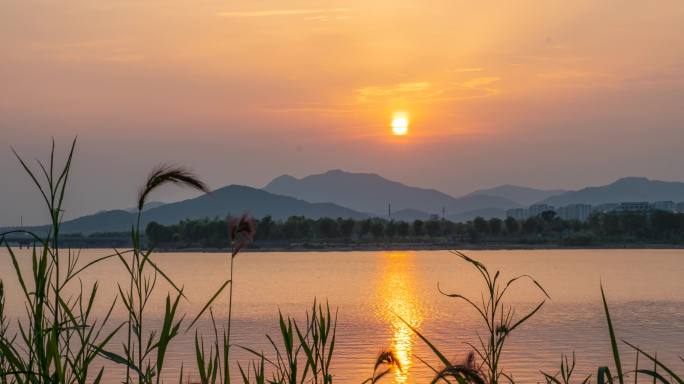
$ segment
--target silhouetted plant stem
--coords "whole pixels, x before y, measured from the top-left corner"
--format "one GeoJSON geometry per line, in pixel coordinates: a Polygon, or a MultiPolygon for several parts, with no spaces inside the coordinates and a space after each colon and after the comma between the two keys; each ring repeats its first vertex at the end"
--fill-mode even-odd
{"type": "Polygon", "coordinates": [[[231,240],[231,247],[230,268],[229,279],[230,283],[229,292],[228,315],[227,324],[227,329],[226,342],[224,346],[224,360],[225,368],[224,366],[225,382],[230,384],[231,381],[230,376],[230,361],[229,356],[230,350],[232,314],[233,297],[234,277],[234,261],[235,257],[234,248],[233,242],[231,240]]]}

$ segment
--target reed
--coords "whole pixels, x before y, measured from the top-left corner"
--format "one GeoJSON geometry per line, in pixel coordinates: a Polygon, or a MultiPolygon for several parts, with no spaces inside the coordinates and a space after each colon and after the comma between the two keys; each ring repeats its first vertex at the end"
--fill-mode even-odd
{"type": "Polygon", "coordinates": [[[140,227],[146,200],[153,191],[167,184],[172,184],[190,187],[208,193],[208,187],[191,172],[182,168],[168,165],[160,165],[153,169],[139,193],[137,204],[138,209],[136,222],[131,231],[132,248],[129,258],[117,250],[116,254],[129,276],[128,288],[117,283],[120,298],[128,314],[127,331],[127,339],[122,355],[109,351],[102,351],[102,356],[116,363],[126,366],[126,383],[138,381],[138,384],[160,382],[165,360],[166,352],[171,342],[179,333],[184,316],[178,316],[178,307],[180,300],[184,297],[183,290],[152,260],[153,248],[145,249],[141,241],[140,227]],[[146,308],[155,290],[160,275],[174,290],[173,296],[168,292],[165,301],[165,307],[162,325],[159,331],[146,329],[146,308]]]}
{"type": "MultiPolygon", "coordinates": [[[[574,351],[572,355],[572,360],[569,360],[567,355],[562,355],[561,357],[560,370],[554,374],[552,374],[542,371],[540,371],[544,378],[546,384],[571,384],[574,382],[572,380],[576,362],[574,351]]],[[[581,384],[585,384],[590,383],[591,375],[587,375],[581,383],[581,384]]]]}
{"type": "Polygon", "coordinates": [[[90,377],[92,365],[98,353],[111,339],[122,326],[117,326],[111,331],[105,331],[115,304],[113,302],[103,319],[93,319],[92,309],[98,293],[98,282],[94,283],[89,287],[84,287],[78,278],[87,269],[113,256],[109,255],[84,264],[80,263],[78,251],[60,248],[60,233],[64,198],[66,193],[76,142],[74,139],[64,164],[59,171],[55,159],[55,144],[53,140],[48,164],[38,161],[38,171],[34,170],[13,150],[16,157],[40,193],[51,220],[50,229],[45,239],[25,230],[12,231],[26,233],[35,240],[31,253],[30,270],[20,268],[19,256],[9,244],[5,243],[25,304],[26,312],[22,319],[17,319],[18,332],[10,335],[4,311],[4,292],[0,309],[0,377],[4,382],[19,383],[73,383],[100,382],[104,372],[101,366],[94,379],[90,377]],[[76,289],[77,295],[65,295],[65,289],[76,289]]]}
{"type": "Polygon", "coordinates": [[[399,318],[418,335],[430,348],[444,367],[438,370],[430,366],[437,374],[433,382],[450,378],[460,383],[482,383],[495,384],[500,383],[503,379],[513,382],[511,375],[504,370],[500,363],[500,359],[506,342],[511,333],[523,324],[541,309],[545,302],[544,299],[529,312],[520,318],[516,318],[514,308],[506,304],[504,300],[511,287],[516,283],[523,280],[529,280],[546,298],[550,298],[546,291],[535,279],[528,275],[520,275],[507,280],[502,280],[500,270],[492,274],[484,264],[469,257],[458,251],[450,251],[455,255],[464,260],[474,267],[481,276],[485,286],[485,290],[481,304],[458,293],[444,293],[438,283],[438,289],[441,294],[464,301],[479,314],[487,331],[485,336],[478,335],[478,345],[468,343],[472,350],[481,360],[477,365],[472,361],[467,364],[457,364],[450,362],[441,351],[406,320],[399,318]]]}
{"type": "MultiPolygon", "coordinates": [[[[5,300],[4,285],[2,281],[0,281],[0,340],[6,340],[8,334],[8,330],[9,326],[8,321],[5,315],[5,300]]],[[[0,373],[7,372],[10,370],[9,364],[4,354],[5,353],[0,353],[0,373]]],[[[0,384],[8,384],[8,377],[1,374],[0,379],[0,384]]],[[[4,238],[0,237],[0,247],[4,241],[4,238]]],[[[15,340],[11,339],[8,341],[12,342],[15,340]]]]}
{"type": "Polygon", "coordinates": [[[362,384],[373,384],[380,381],[381,379],[394,370],[402,371],[402,367],[400,362],[397,357],[394,351],[390,349],[388,349],[380,352],[377,357],[374,365],[373,370],[371,377],[365,380],[362,384]]]}
{"type": "MultiPolygon", "coordinates": [[[[272,373],[269,383],[286,384],[308,383],[321,384],[330,384],[334,381],[331,366],[336,337],[337,312],[333,315],[327,302],[324,306],[314,300],[311,310],[306,312],[306,318],[304,324],[298,324],[296,320],[279,312],[280,343],[270,336],[266,336],[273,350],[273,357],[269,359],[265,354],[244,346],[240,347],[254,355],[258,358],[250,362],[248,368],[252,366],[252,373],[256,367],[262,367],[265,363],[270,366],[272,373]]],[[[249,382],[250,376],[243,373],[248,371],[240,367],[245,382],[249,382]]],[[[263,380],[263,375],[254,377],[263,380]]]]}
{"type": "MultiPolygon", "coordinates": [[[[230,239],[231,249],[229,255],[229,277],[218,289],[191,323],[189,328],[193,326],[208,309],[210,313],[214,331],[214,342],[209,351],[209,355],[206,355],[203,338],[196,332],[195,337],[196,362],[202,384],[219,383],[229,384],[231,380],[230,365],[231,331],[232,319],[235,260],[241,250],[251,242],[256,232],[254,220],[245,212],[240,218],[228,218],[228,235],[230,239]],[[217,325],[211,309],[211,305],[226,287],[229,287],[228,300],[228,313],[226,326],[222,328],[220,339],[217,325]]],[[[255,377],[262,377],[255,365],[252,369],[255,377]]],[[[245,376],[245,371],[239,366],[241,375],[245,376]]]]}

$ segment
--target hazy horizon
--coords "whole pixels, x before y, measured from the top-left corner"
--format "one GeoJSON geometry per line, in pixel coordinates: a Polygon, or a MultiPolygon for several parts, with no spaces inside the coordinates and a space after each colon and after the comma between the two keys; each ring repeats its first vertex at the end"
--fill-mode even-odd
{"type": "MultiPolygon", "coordinates": [[[[652,3],[606,1],[489,3],[396,1],[390,2],[300,2],[288,4],[269,0],[257,3],[241,4],[217,2],[71,2],[67,4],[12,0],[0,4],[0,83],[0,173],[3,177],[0,225],[44,223],[39,197],[11,153],[10,144],[27,159],[46,159],[53,135],[61,155],[76,134],[79,139],[66,215],[67,219],[104,209],[126,208],[134,205],[137,188],[153,165],[164,161],[188,166],[215,188],[231,183],[261,187],[282,173],[300,177],[333,169],[377,174],[410,185],[437,189],[455,196],[505,183],[547,189],[570,189],[606,184],[624,176],[641,176],[662,180],[684,181],[681,102],[684,98],[684,50],[680,50],[684,3],[675,0],[652,3]],[[410,122],[407,136],[392,136],[389,122],[398,110],[408,114],[410,122]]],[[[186,191],[166,190],[152,200],[172,201],[191,196],[186,191]]]]}

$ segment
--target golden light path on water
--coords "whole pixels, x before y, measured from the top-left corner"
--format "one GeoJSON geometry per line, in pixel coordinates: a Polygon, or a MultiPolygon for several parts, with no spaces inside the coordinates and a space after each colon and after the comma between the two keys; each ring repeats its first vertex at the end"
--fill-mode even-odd
{"type": "Polygon", "coordinates": [[[411,368],[413,364],[413,350],[416,340],[416,336],[407,324],[402,321],[399,316],[414,327],[419,327],[424,319],[424,311],[420,303],[416,290],[416,285],[414,275],[415,266],[413,261],[415,254],[408,252],[388,252],[384,254],[383,273],[379,283],[377,293],[379,297],[379,315],[388,322],[391,334],[390,346],[401,365],[402,370],[394,370],[394,383],[410,383],[411,368]]]}

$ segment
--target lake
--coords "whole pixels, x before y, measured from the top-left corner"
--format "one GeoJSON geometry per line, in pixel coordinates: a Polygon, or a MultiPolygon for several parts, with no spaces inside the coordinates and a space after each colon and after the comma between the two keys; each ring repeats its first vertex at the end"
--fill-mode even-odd
{"type": "MultiPolygon", "coordinates": [[[[475,342],[483,329],[476,312],[461,301],[441,295],[437,290],[438,281],[443,291],[460,293],[479,300],[483,285],[475,268],[447,251],[388,252],[342,252],[242,253],[235,261],[234,343],[272,354],[265,334],[278,335],[277,311],[302,319],[316,297],[339,310],[336,349],[333,359],[335,381],[339,383],[359,383],[370,376],[377,353],[384,348],[393,348],[405,368],[383,382],[428,383],[433,373],[416,356],[439,366],[437,359],[424,344],[396,315],[401,316],[420,330],[451,359],[462,360],[469,349],[465,342],[475,342]]],[[[503,354],[504,365],[517,381],[525,383],[542,381],[540,370],[556,373],[562,353],[576,354],[578,376],[594,374],[598,365],[613,365],[605,319],[600,300],[600,282],[604,286],[618,336],[653,352],[677,371],[684,371],[684,365],[677,356],[684,354],[684,250],[505,250],[501,251],[467,251],[468,255],[486,264],[490,270],[501,269],[504,278],[529,273],[542,284],[551,297],[537,315],[513,333],[503,354]]],[[[188,301],[182,302],[182,311],[192,318],[228,275],[228,260],[225,253],[159,253],[153,257],[173,280],[184,286],[188,301]]],[[[101,281],[101,292],[96,309],[102,314],[115,296],[117,282],[127,281],[123,267],[112,258],[84,274],[84,282],[101,281]]],[[[191,330],[177,339],[169,355],[168,380],[177,376],[183,360],[186,373],[194,364],[194,334],[191,330]]],[[[15,318],[24,311],[7,251],[0,252],[0,277],[6,282],[8,316],[15,318]]],[[[509,301],[522,314],[544,298],[530,283],[522,282],[511,294],[509,301]]],[[[159,317],[163,310],[163,296],[169,287],[159,284],[159,293],[150,305],[150,318],[159,317]]],[[[227,311],[225,295],[212,307],[217,321],[223,324],[227,311]]],[[[83,250],[80,261],[107,254],[109,250],[83,250]]],[[[636,354],[625,345],[620,346],[629,368],[636,354]]],[[[211,322],[205,318],[199,325],[200,332],[211,338],[211,322]]],[[[112,368],[107,376],[107,383],[118,383],[120,370],[112,368]]],[[[111,323],[121,323],[126,318],[120,306],[111,323]]],[[[250,356],[236,348],[235,358],[246,363],[250,356]]],[[[28,266],[29,252],[20,251],[23,267],[28,266]]],[[[119,352],[123,336],[110,349],[119,352]]]]}

